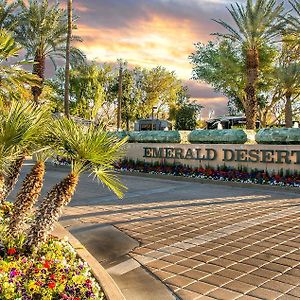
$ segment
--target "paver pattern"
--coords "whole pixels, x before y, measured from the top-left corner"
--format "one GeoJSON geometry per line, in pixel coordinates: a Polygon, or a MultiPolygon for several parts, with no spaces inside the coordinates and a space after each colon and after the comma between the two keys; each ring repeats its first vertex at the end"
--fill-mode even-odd
{"type": "Polygon", "coordinates": [[[79,200],[65,210],[65,218],[75,219],[81,222],[93,223],[112,224],[140,242],[141,246],[132,251],[131,256],[143,265],[161,280],[181,299],[250,299],[300,299],[300,202],[299,195],[261,190],[246,190],[229,187],[223,187],[166,181],[160,184],[166,187],[155,187],[153,180],[131,177],[134,187],[130,197],[122,203],[114,204],[104,195],[105,203],[99,205],[95,200],[91,200],[93,205],[80,205],[79,200]],[[217,197],[206,197],[213,193],[217,197]],[[221,196],[223,190],[224,197],[221,196]]]}

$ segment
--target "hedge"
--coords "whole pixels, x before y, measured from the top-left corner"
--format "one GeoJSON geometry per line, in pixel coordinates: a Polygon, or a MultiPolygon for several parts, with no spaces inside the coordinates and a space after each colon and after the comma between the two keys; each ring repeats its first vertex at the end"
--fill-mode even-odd
{"type": "Polygon", "coordinates": [[[195,130],[190,133],[189,138],[188,138],[190,143],[197,144],[243,144],[247,142],[248,140],[248,136],[247,131],[242,130],[238,129],[230,129],[226,130],[195,130]]]}
{"type": "Polygon", "coordinates": [[[257,143],[260,144],[283,144],[281,145],[295,144],[299,145],[300,143],[300,128],[273,128],[269,129],[262,129],[257,133],[255,138],[257,143]]]}

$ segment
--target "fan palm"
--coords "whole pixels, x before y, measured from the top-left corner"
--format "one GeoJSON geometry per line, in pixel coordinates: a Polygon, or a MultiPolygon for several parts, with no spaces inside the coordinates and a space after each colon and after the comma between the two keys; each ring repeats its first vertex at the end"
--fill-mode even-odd
{"type": "MultiPolygon", "coordinates": [[[[33,59],[35,63],[33,66],[33,74],[36,74],[40,79],[43,84],[45,77],[45,67],[46,59],[49,58],[55,65],[55,59],[58,57],[65,57],[65,53],[67,37],[67,15],[66,10],[60,8],[59,3],[51,5],[49,4],[48,0],[44,0],[40,1],[36,0],[29,0],[28,5],[24,2],[21,3],[21,12],[19,15],[19,24],[15,30],[16,34],[17,40],[26,50],[26,57],[33,59]]],[[[41,86],[36,86],[32,88],[32,92],[35,102],[38,103],[39,96],[41,95],[43,87],[41,86]]],[[[84,56],[77,48],[71,48],[71,55],[78,60],[83,60],[84,56]]]]}
{"type": "Polygon", "coordinates": [[[228,32],[224,34],[218,33],[214,34],[234,41],[244,49],[246,58],[245,61],[245,67],[247,75],[247,81],[244,89],[246,94],[246,105],[245,103],[246,123],[247,129],[255,129],[258,111],[258,102],[256,94],[256,89],[259,73],[259,52],[261,46],[275,39],[280,34],[280,30],[282,26],[282,22],[280,22],[280,16],[284,9],[283,3],[277,4],[275,0],[257,0],[254,4],[252,0],[247,0],[245,7],[237,3],[231,6],[228,10],[234,21],[236,27],[233,27],[221,20],[214,20],[219,24],[223,26],[228,32]]]}
{"type": "Polygon", "coordinates": [[[0,100],[4,105],[12,99],[20,98],[20,95],[24,94],[26,89],[28,85],[35,86],[39,86],[39,81],[38,77],[29,73],[22,68],[23,64],[28,64],[28,62],[24,61],[15,62],[12,66],[7,63],[11,59],[18,56],[21,49],[21,47],[16,44],[11,34],[4,30],[0,29],[0,90],[0,100]]]}
{"type": "Polygon", "coordinates": [[[0,144],[1,146],[0,153],[16,153],[9,156],[11,159],[4,161],[0,166],[0,172],[2,176],[6,175],[5,178],[4,187],[2,186],[3,191],[0,198],[0,202],[3,202],[7,197],[14,187],[17,181],[26,155],[30,154],[31,151],[35,150],[37,144],[40,136],[40,132],[44,124],[48,122],[48,112],[46,108],[40,108],[28,103],[13,103],[9,111],[8,112],[2,111],[0,123],[0,144]]]}
{"type": "MultiPolygon", "coordinates": [[[[43,185],[43,181],[45,173],[45,161],[49,156],[51,152],[48,148],[44,148],[35,154],[37,160],[31,170],[26,176],[18,193],[12,209],[12,214],[10,218],[9,227],[9,231],[11,235],[15,237],[24,232],[25,228],[25,223],[34,205],[38,199],[40,195],[43,185]]],[[[45,136],[42,137],[45,138],[45,136]]]]}
{"type": "Polygon", "coordinates": [[[75,191],[80,175],[85,171],[97,177],[101,182],[115,193],[120,199],[123,195],[124,187],[113,172],[113,164],[122,157],[123,153],[122,148],[126,140],[121,140],[111,135],[92,125],[86,128],[70,119],[64,118],[57,121],[52,129],[52,139],[49,140],[54,146],[58,154],[71,160],[71,172],[61,181],[52,188],[43,200],[38,210],[34,221],[29,231],[28,238],[26,243],[29,249],[38,249],[39,245],[46,239],[48,233],[51,231],[54,224],[58,219],[63,207],[69,203],[75,191]]]}

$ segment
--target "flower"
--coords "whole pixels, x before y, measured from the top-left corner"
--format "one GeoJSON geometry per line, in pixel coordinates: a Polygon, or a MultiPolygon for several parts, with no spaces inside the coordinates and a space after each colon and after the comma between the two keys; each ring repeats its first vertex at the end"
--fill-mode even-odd
{"type": "Polygon", "coordinates": [[[52,281],[53,282],[49,282],[48,284],[48,288],[53,289],[56,287],[56,283],[52,281]]]}
{"type": "Polygon", "coordinates": [[[17,252],[15,248],[10,248],[7,250],[7,254],[9,255],[13,255],[17,253],[15,252],[17,252]]]}

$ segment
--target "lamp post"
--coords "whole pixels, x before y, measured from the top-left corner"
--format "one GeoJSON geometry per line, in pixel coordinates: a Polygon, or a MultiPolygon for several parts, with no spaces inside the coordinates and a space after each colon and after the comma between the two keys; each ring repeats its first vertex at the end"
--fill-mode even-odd
{"type": "Polygon", "coordinates": [[[154,110],[158,108],[156,107],[152,107],[152,113],[151,128],[152,132],[154,129],[154,120],[153,122],[154,118],[154,110]]]}

